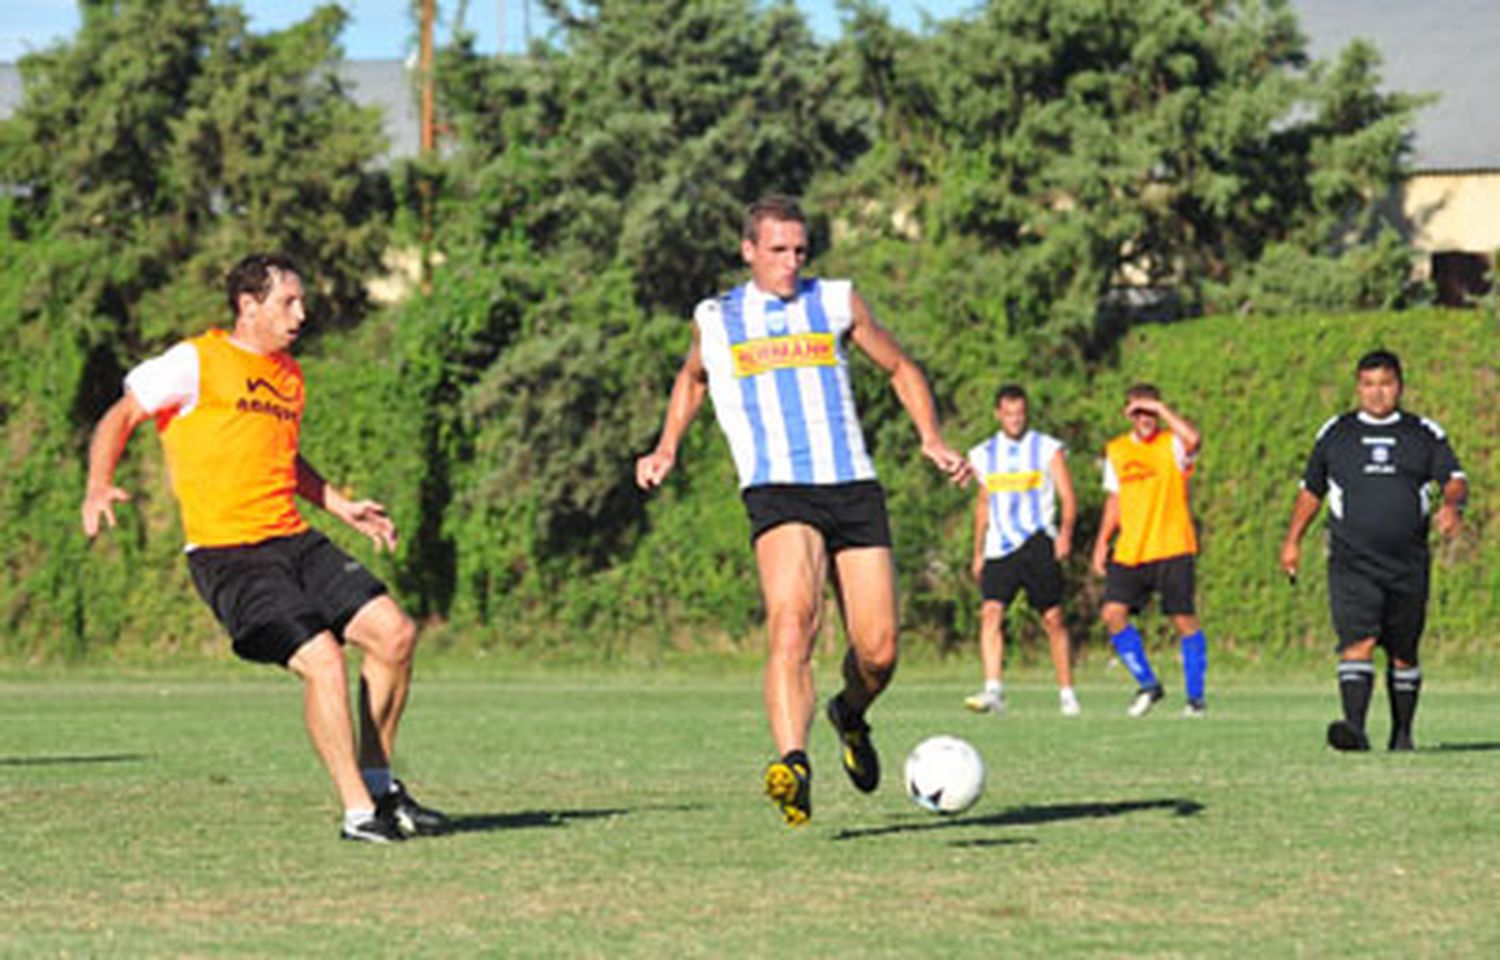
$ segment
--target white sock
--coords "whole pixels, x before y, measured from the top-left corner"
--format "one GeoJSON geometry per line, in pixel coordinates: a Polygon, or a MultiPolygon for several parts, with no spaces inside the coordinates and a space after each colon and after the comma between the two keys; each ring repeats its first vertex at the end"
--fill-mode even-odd
{"type": "Polygon", "coordinates": [[[986,680],[984,688],[984,692],[998,697],[1003,695],[1003,683],[999,680],[986,680]]]}
{"type": "Polygon", "coordinates": [[[346,809],[344,813],[344,825],[346,829],[352,830],[364,823],[374,819],[375,813],[374,809],[346,809]]]}
{"type": "Polygon", "coordinates": [[[391,772],[389,768],[370,768],[361,770],[361,776],[372,799],[378,799],[391,792],[392,786],[391,772]]]}

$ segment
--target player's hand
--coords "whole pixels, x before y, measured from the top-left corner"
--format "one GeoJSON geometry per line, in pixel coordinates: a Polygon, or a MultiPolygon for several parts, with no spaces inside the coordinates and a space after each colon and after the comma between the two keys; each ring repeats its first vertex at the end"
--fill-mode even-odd
{"type": "Polygon", "coordinates": [[[1067,559],[1071,554],[1072,550],[1071,535],[1065,532],[1060,532],[1054,543],[1054,552],[1056,560],[1061,563],[1067,559]]]}
{"type": "Polygon", "coordinates": [[[378,550],[395,551],[398,536],[395,524],[387,514],[384,505],[372,500],[345,501],[338,514],[343,521],[369,538],[378,550]]]}
{"type": "Polygon", "coordinates": [[[675,455],[659,449],[638,458],[636,465],[636,481],[639,487],[647,490],[660,486],[675,465],[675,455]]]}
{"type": "Polygon", "coordinates": [[[1282,570],[1290,580],[1295,581],[1297,575],[1300,559],[1300,545],[1296,540],[1285,540],[1279,553],[1279,564],[1282,570]]]}
{"type": "Polygon", "coordinates": [[[983,569],[985,561],[984,556],[975,556],[971,564],[971,573],[976,581],[981,581],[983,569]]]}
{"type": "Polygon", "coordinates": [[[1161,418],[1163,410],[1163,404],[1159,399],[1148,397],[1134,398],[1125,407],[1125,416],[1130,417],[1138,413],[1146,413],[1161,418]]]}
{"type": "Polygon", "coordinates": [[[131,496],[119,487],[111,485],[100,488],[88,490],[81,506],[82,528],[87,537],[91,539],[97,535],[101,528],[101,518],[111,528],[117,527],[117,522],[113,509],[113,504],[128,502],[131,496]]]}
{"type": "Polygon", "coordinates": [[[1434,522],[1440,534],[1446,537],[1453,537],[1460,531],[1462,524],[1462,516],[1458,509],[1446,502],[1439,507],[1434,516],[1434,522]]]}
{"type": "Polygon", "coordinates": [[[949,478],[950,482],[956,486],[964,487],[973,479],[974,473],[973,467],[968,458],[950,448],[940,440],[923,443],[922,454],[949,478]]]}
{"type": "Polygon", "coordinates": [[[1097,544],[1092,553],[1090,569],[1093,574],[1100,577],[1106,576],[1107,570],[1106,562],[1107,562],[1108,544],[1097,544]]]}

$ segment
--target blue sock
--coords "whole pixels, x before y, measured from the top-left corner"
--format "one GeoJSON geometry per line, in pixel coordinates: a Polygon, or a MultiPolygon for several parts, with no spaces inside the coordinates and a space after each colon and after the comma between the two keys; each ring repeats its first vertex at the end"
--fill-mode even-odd
{"type": "Polygon", "coordinates": [[[1202,631],[1199,630],[1181,639],[1181,652],[1183,663],[1187,698],[1192,701],[1202,702],[1205,696],[1207,661],[1206,639],[1202,631]]]}
{"type": "Polygon", "coordinates": [[[1124,629],[1110,638],[1117,653],[1141,689],[1160,685],[1148,661],[1143,645],[1142,637],[1133,624],[1128,624],[1124,629]]]}

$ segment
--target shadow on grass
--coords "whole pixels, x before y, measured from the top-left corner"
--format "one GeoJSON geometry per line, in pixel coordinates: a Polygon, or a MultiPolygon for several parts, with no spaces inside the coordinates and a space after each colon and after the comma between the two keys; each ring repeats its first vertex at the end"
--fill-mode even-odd
{"type": "MultiPolygon", "coordinates": [[[[888,826],[840,831],[833,840],[846,840],[893,834],[923,832],[964,827],[992,827],[1027,826],[1070,820],[1109,817],[1154,810],[1169,810],[1179,817],[1195,816],[1205,808],[1196,801],[1177,798],[1103,803],[1064,804],[1020,807],[994,814],[980,816],[945,818],[928,822],[892,824],[888,826]]],[[[968,841],[965,846],[987,846],[1021,842],[1016,840],[996,841],[968,841]]]]}
{"type": "Polygon", "coordinates": [[[1431,747],[1420,747],[1420,751],[1447,752],[1473,752],[1500,751],[1500,742],[1474,742],[1472,743],[1440,743],[1431,747]]]}
{"type": "MultiPolygon", "coordinates": [[[[636,811],[624,808],[600,808],[598,809],[536,810],[505,813],[459,815],[451,818],[452,828],[449,832],[453,834],[536,828],[553,828],[566,826],[573,821],[609,819],[628,815],[636,811]]],[[[697,809],[702,805],[689,805],[656,806],[645,808],[651,810],[667,810],[677,812],[697,809]]]]}
{"type": "Polygon", "coordinates": [[[147,759],[147,754],[124,754],[74,755],[19,757],[0,757],[0,767],[14,766],[19,767],[79,764],[93,764],[138,762],[147,759]]]}

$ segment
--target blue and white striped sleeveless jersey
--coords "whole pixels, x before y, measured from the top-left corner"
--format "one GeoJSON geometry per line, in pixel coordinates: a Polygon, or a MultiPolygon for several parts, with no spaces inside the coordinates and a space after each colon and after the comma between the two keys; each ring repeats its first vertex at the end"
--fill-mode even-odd
{"type": "Polygon", "coordinates": [[[742,488],[774,483],[831,484],[873,479],[876,473],[865,446],[849,382],[845,344],[852,321],[852,285],[847,281],[802,279],[797,295],[787,302],[748,283],[699,304],[694,315],[716,417],[730,445],[742,488]]]}
{"type": "Polygon", "coordinates": [[[1031,536],[1043,531],[1055,537],[1056,490],[1049,467],[1052,457],[1065,446],[1053,436],[1030,430],[1014,441],[1001,431],[969,451],[968,457],[985,489],[989,492],[989,520],[986,532],[984,554],[986,559],[999,559],[1015,551],[1031,536]]]}

